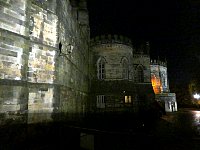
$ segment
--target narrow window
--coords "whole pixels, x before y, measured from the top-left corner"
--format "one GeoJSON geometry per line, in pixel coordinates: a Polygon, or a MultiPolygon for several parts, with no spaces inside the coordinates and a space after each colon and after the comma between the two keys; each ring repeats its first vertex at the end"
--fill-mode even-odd
{"type": "Polygon", "coordinates": [[[142,67],[139,67],[137,71],[138,78],[138,82],[144,82],[144,75],[142,67]]]}
{"type": "Polygon", "coordinates": [[[100,59],[98,62],[97,67],[98,71],[97,69],[98,73],[97,75],[98,79],[105,79],[106,75],[105,77],[105,60],[104,59],[100,59]]]}
{"type": "Polygon", "coordinates": [[[125,96],[125,103],[131,103],[131,96],[125,96]]]}
{"type": "Polygon", "coordinates": [[[97,108],[105,108],[105,95],[99,95],[97,96],[97,100],[96,104],[97,108]]]}
{"type": "Polygon", "coordinates": [[[122,74],[122,78],[124,79],[128,79],[128,65],[127,60],[124,59],[122,63],[122,69],[123,67],[122,74]]]}

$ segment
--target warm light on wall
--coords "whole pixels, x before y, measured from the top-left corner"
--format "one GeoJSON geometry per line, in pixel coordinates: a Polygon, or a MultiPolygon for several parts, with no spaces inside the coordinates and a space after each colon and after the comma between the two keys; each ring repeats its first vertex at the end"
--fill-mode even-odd
{"type": "Polygon", "coordinates": [[[125,103],[131,103],[131,96],[125,96],[125,103]]]}
{"type": "Polygon", "coordinates": [[[151,82],[153,87],[154,93],[157,94],[161,93],[162,89],[161,91],[161,84],[160,79],[158,79],[154,74],[151,78],[151,82]]]}

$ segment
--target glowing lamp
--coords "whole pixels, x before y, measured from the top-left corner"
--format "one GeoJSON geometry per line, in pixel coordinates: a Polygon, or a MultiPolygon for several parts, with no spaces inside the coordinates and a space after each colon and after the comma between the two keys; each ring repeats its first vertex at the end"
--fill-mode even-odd
{"type": "Polygon", "coordinates": [[[199,99],[200,97],[200,95],[196,93],[197,94],[195,94],[192,96],[196,99],[199,99]]]}

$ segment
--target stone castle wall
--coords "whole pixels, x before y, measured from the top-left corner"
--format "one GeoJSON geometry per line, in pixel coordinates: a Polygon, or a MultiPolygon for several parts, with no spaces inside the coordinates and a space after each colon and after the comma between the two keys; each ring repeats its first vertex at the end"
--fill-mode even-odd
{"type": "Polygon", "coordinates": [[[93,75],[92,94],[90,98],[93,105],[94,110],[93,111],[98,113],[101,112],[113,111],[117,112],[129,110],[133,112],[137,112],[140,108],[144,109],[144,106],[148,106],[154,99],[154,95],[150,79],[150,56],[146,53],[138,53],[132,44],[131,40],[125,37],[116,35],[103,35],[95,37],[91,41],[91,52],[93,56],[91,70],[93,75]],[[103,59],[105,63],[104,67],[105,78],[99,80],[99,60],[103,59]],[[143,73],[139,74],[138,68],[142,68],[142,72],[143,73]],[[124,66],[124,61],[127,62],[127,68],[125,64],[124,66]],[[126,72],[128,76],[125,75],[126,72]],[[144,78],[143,80],[140,78],[144,78]]]}
{"type": "Polygon", "coordinates": [[[107,35],[108,36],[104,35],[97,37],[91,41],[91,50],[93,54],[93,61],[92,63],[94,78],[97,79],[97,63],[99,59],[103,58],[106,62],[105,68],[106,72],[106,79],[104,80],[122,80],[123,78],[123,60],[126,60],[127,64],[127,68],[129,71],[129,79],[132,80],[133,74],[131,65],[133,61],[132,57],[133,55],[133,50],[131,46],[129,45],[132,45],[130,40],[128,38],[120,36],[114,35],[116,36],[107,35]]]}
{"type": "Polygon", "coordinates": [[[134,68],[135,72],[136,72],[138,67],[142,66],[144,75],[144,82],[150,82],[150,66],[149,68],[150,64],[150,56],[146,54],[134,54],[133,58],[134,68]]]}
{"type": "MultiPolygon", "coordinates": [[[[151,82],[150,71],[150,57],[148,53],[137,53],[130,39],[126,37],[119,35],[100,35],[102,36],[97,36],[92,39],[91,40],[91,52],[92,50],[94,56],[92,64],[93,64],[93,74],[96,75],[97,73],[97,69],[96,71],[97,65],[97,60],[101,57],[105,58],[106,62],[106,79],[122,79],[122,70],[123,72],[122,62],[123,58],[127,58],[129,66],[128,68],[129,72],[129,80],[135,80],[137,77],[137,71],[138,67],[142,67],[144,75],[144,82],[151,82]]],[[[143,47],[147,49],[149,45],[146,44],[146,47],[143,47]]]]}
{"type": "Polygon", "coordinates": [[[83,22],[83,17],[87,17],[87,10],[79,5],[73,8],[68,0],[65,1],[59,0],[39,1],[35,0],[21,0],[17,1],[0,1],[1,10],[0,29],[0,84],[0,110],[3,115],[4,113],[4,118],[13,118],[13,114],[20,116],[26,116],[29,123],[47,120],[52,120],[55,113],[74,114],[79,114],[80,116],[84,114],[88,92],[88,64],[89,58],[88,41],[89,37],[88,22],[83,22]],[[73,49],[68,50],[68,45],[72,45],[73,49]],[[59,42],[63,46],[59,50],[59,42]],[[77,17],[77,13],[81,8],[81,11],[77,17]]]}
{"type": "Polygon", "coordinates": [[[167,71],[167,64],[168,63],[164,62],[157,60],[151,60],[151,66],[150,64],[151,72],[151,79],[153,83],[154,90],[156,94],[161,93],[165,92],[163,93],[169,92],[168,78],[167,71]]]}

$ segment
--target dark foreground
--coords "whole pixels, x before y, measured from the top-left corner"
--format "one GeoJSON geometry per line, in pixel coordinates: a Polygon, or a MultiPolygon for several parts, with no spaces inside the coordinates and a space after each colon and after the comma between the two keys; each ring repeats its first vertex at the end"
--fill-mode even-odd
{"type": "Polygon", "coordinates": [[[191,126],[188,120],[189,116],[187,111],[183,111],[173,114],[167,114],[159,119],[151,118],[147,116],[141,116],[140,118],[136,118],[129,116],[113,116],[108,118],[99,116],[88,118],[83,122],[81,124],[65,122],[57,122],[37,124],[12,124],[0,127],[0,149],[3,150],[15,149],[26,150],[32,150],[63,149],[69,150],[84,149],[83,147],[88,147],[89,149],[102,150],[135,150],[144,149],[169,150],[167,149],[176,150],[200,150],[200,137],[195,127],[191,126]]]}

